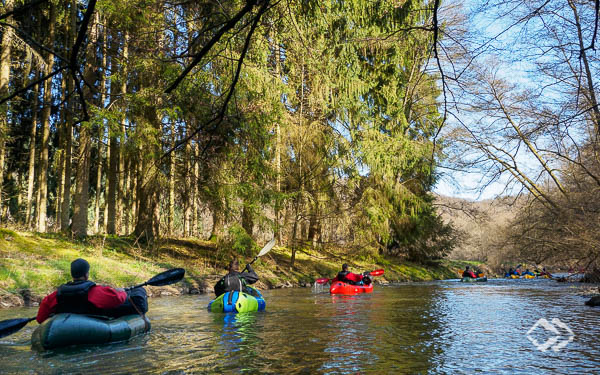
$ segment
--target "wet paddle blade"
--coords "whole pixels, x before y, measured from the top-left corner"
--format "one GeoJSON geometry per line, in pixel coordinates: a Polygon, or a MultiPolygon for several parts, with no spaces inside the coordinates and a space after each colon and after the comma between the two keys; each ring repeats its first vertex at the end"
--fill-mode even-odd
{"type": "Polygon", "coordinates": [[[371,271],[369,274],[372,276],[380,276],[384,274],[384,269],[379,269],[377,270],[371,271]]]}
{"type": "Polygon", "coordinates": [[[270,242],[266,244],[256,257],[260,257],[266,254],[272,249],[275,244],[275,239],[273,238],[270,242]]]}
{"type": "Polygon", "coordinates": [[[147,285],[156,286],[162,286],[169,285],[175,283],[179,281],[183,278],[185,274],[185,270],[182,268],[176,268],[169,270],[165,271],[155,276],[146,282],[147,285]]]}
{"type": "Polygon", "coordinates": [[[21,329],[31,321],[36,318],[20,318],[18,319],[12,319],[0,321],[0,338],[13,334],[21,329]]]}
{"type": "Polygon", "coordinates": [[[325,284],[331,279],[327,278],[320,278],[314,281],[317,283],[320,284],[325,284]]]}

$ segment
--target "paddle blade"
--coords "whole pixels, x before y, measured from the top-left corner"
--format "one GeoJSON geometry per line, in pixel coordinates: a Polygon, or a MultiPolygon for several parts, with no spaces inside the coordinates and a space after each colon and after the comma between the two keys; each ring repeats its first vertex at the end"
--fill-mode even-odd
{"type": "Polygon", "coordinates": [[[156,286],[162,286],[169,285],[175,283],[179,281],[183,278],[185,274],[185,270],[182,268],[176,268],[169,270],[165,271],[155,276],[146,282],[147,285],[156,286]]]}
{"type": "Polygon", "coordinates": [[[0,321],[0,338],[10,335],[18,331],[26,325],[31,321],[36,318],[20,318],[18,319],[12,319],[0,321]]]}
{"type": "Polygon", "coordinates": [[[369,275],[374,276],[380,276],[384,274],[384,269],[379,269],[369,272],[369,275]]]}
{"type": "Polygon", "coordinates": [[[275,244],[275,240],[274,237],[271,241],[266,244],[256,257],[260,257],[266,254],[272,249],[275,244]]]}
{"type": "Polygon", "coordinates": [[[325,284],[331,279],[327,278],[320,278],[314,281],[317,283],[320,284],[325,284]]]}

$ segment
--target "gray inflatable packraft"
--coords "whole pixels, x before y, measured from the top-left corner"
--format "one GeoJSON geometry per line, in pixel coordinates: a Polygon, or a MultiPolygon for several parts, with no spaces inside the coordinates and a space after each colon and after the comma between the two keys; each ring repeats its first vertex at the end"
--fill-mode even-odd
{"type": "Polygon", "coordinates": [[[127,340],[132,337],[150,331],[150,323],[146,324],[140,315],[128,315],[117,318],[109,318],[67,313],[63,314],[58,314],[48,319],[35,329],[32,335],[32,348],[39,350],[45,350],[74,345],[102,344],[127,340]]]}

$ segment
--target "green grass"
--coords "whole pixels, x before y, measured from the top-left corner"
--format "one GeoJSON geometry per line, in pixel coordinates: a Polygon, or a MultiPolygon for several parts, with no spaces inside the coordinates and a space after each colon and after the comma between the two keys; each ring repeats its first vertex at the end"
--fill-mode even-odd
{"type": "MultiPolygon", "coordinates": [[[[92,236],[83,241],[72,240],[60,234],[45,234],[26,232],[17,232],[0,228],[0,292],[5,291],[17,295],[27,288],[33,295],[42,296],[50,292],[59,285],[70,280],[70,262],[80,256],[91,262],[90,278],[98,283],[122,287],[144,282],[161,271],[175,267],[182,267],[186,269],[185,287],[211,286],[224,272],[227,264],[234,256],[230,249],[219,249],[214,241],[205,241],[190,239],[166,239],[153,248],[140,248],[132,237],[102,236],[92,236]]],[[[254,268],[261,278],[259,288],[272,287],[285,283],[311,283],[319,277],[333,278],[339,270],[342,263],[348,263],[354,273],[382,268],[386,271],[378,280],[399,281],[415,281],[454,278],[458,277],[457,271],[474,262],[442,260],[425,265],[405,262],[397,258],[383,257],[377,254],[350,253],[346,250],[328,249],[325,253],[308,249],[296,252],[295,268],[290,267],[291,249],[276,246],[272,251],[254,263],[254,268]]],[[[241,264],[251,259],[239,257],[241,264]]]]}

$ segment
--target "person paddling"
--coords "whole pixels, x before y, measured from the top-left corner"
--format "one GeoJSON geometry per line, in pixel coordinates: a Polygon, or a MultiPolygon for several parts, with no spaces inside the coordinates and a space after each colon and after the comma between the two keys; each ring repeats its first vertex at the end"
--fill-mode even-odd
{"type": "Polygon", "coordinates": [[[254,293],[254,289],[247,286],[249,284],[253,284],[259,280],[259,278],[252,268],[250,264],[247,264],[244,272],[239,273],[239,263],[237,259],[233,259],[229,264],[228,269],[228,274],[224,276],[215,284],[214,289],[215,295],[217,297],[229,291],[238,291],[253,295],[254,293]]]}
{"type": "Polygon", "coordinates": [[[530,276],[534,276],[536,275],[527,268],[522,274],[523,276],[526,275],[530,276]]]}
{"type": "Polygon", "coordinates": [[[551,278],[553,278],[552,274],[551,274],[547,271],[545,267],[543,267],[541,273],[540,272],[539,276],[547,276],[551,278]]]}
{"type": "Polygon", "coordinates": [[[477,278],[477,276],[471,269],[470,271],[470,266],[466,266],[465,270],[462,275],[463,278],[467,277],[472,278],[477,278]]]}
{"type": "Polygon", "coordinates": [[[36,318],[37,322],[41,324],[52,315],[60,313],[69,313],[103,315],[116,317],[131,314],[147,312],[146,291],[142,288],[136,288],[131,291],[131,297],[124,289],[98,285],[88,280],[90,265],[86,260],[79,258],[71,262],[71,275],[74,280],[58,287],[56,291],[45,297],[40,304],[36,318]],[[132,305],[132,299],[135,295],[135,306],[132,305]]]}
{"type": "Polygon", "coordinates": [[[362,284],[367,285],[371,283],[371,279],[366,275],[351,273],[353,272],[348,271],[348,265],[344,263],[342,266],[342,269],[332,281],[332,283],[338,281],[347,283],[353,285],[357,285],[362,284]]]}
{"type": "Polygon", "coordinates": [[[505,277],[509,278],[513,275],[517,275],[516,271],[511,267],[510,267],[508,272],[505,275],[505,277]]]}

